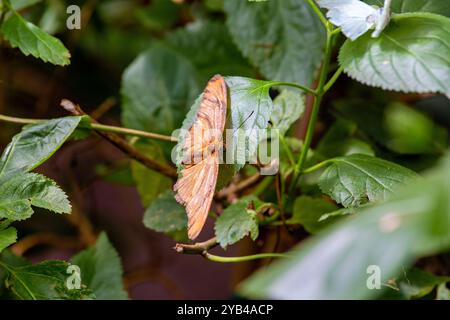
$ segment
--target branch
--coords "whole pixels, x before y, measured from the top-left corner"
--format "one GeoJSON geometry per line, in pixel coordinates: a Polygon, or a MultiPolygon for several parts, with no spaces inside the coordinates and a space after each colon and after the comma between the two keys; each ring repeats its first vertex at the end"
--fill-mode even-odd
{"type": "Polygon", "coordinates": [[[185,244],[177,243],[175,247],[174,248],[176,252],[184,254],[196,254],[205,255],[209,249],[211,249],[216,246],[218,245],[217,239],[218,238],[214,237],[206,241],[193,244],[185,244]]]}
{"type": "MultiPolygon", "coordinates": [[[[132,146],[123,138],[119,136],[113,132],[109,132],[106,130],[98,130],[99,126],[104,129],[108,127],[108,126],[98,124],[95,120],[92,119],[92,126],[98,134],[104,138],[119,149],[126,154],[131,158],[136,160],[143,164],[149,168],[158,172],[166,176],[173,178],[177,178],[177,174],[176,169],[170,166],[157,162],[152,159],[148,157],[132,146]],[[94,124],[96,125],[97,129],[94,128],[94,124]]],[[[78,116],[87,115],[80,107],[68,100],[64,99],[61,102],[61,106],[65,109],[73,114],[78,116]]]]}

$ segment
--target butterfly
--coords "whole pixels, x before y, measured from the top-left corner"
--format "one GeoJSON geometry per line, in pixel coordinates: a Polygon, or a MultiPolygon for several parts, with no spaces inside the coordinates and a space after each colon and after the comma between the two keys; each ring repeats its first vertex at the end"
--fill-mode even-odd
{"type": "Polygon", "coordinates": [[[390,7],[392,0],[385,0],[383,8],[379,8],[375,6],[371,6],[359,0],[317,0],[318,6],[328,9],[327,16],[331,23],[341,28],[343,33],[352,40],[355,40],[370,29],[375,28],[372,37],[379,37],[381,33],[389,23],[391,14],[390,7]]]}
{"type": "Polygon", "coordinates": [[[186,207],[188,219],[188,235],[191,240],[195,239],[201,231],[204,225],[209,212],[217,182],[219,167],[219,161],[223,147],[222,135],[225,127],[227,107],[227,86],[224,78],[220,75],[215,75],[208,83],[203,92],[195,120],[181,143],[184,156],[181,163],[182,167],[179,178],[174,186],[175,195],[175,199],[180,203],[186,207]]]}

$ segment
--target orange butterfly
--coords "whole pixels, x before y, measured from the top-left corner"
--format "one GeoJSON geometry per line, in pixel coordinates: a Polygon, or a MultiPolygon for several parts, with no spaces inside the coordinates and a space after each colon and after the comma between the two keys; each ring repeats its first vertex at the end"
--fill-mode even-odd
{"type": "Polygon", "coordinates": [[[219,159],[223,145],[222,135],[225,127],[227,107],[227,87],[224,78],[219,75],[215,75],[208,83],[203,93],[198,111],[194,122],[184,140],[182,144],[185,157],[182,162],[183,168],[181,171],[181,175],[174,186],[175,196],[176,200],[186,207],[188,218],[188,235],[191,240],[195,239],[201,231],[207,218],[215,190],[219,168],[219,159]]]}

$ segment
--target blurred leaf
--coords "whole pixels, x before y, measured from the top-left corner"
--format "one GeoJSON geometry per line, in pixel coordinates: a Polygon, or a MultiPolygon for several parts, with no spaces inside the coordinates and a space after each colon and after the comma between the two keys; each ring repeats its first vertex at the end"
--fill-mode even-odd
{"type": "Polygon", "coordinates": [[[82,283],[88,286],[94,293],[97,299],[104,300],[121,300],[128,299],[128,295],[123,286],[123,270],[119,255],[108,239],[107,235],[103,231],[100,235],[95,245],[79,253],[72,258],[72,263],[80,268],[82,283]]]}
{"type": "Polygon", "coordinates": [[[10,1],[12,2],[11,4],[14,10],[19,11],[25,8],[33,5],[38,3],[42,1],[43,0],[14,0],[10,1]]]}
{"type": "Polygon", "coordinates": [[[318,233],[320,231],[325,227],[333,223],[335,219],[327,219],[323,221],[318,221],[324,214],[332,212],[337,210],[337,206],[323,199],[319,198],[314,198],[307,196],[300,196],[295,200],[292,217],[285,222],[292,224],[301,224],[309,233],[314,234],[318,233]]]}
{"type": "Polygon", "coordinates": [[[4,269],[7,274],[6,282],[8,288],[17,299],[24,300],[68,299],[93,299],[92,292],[84,287],[77,289],[69,289],[66,285],[66,280],[68,276],[67,269],[69,264],[63,261],[45,261],[35,265],[12,266],[0,260],[0,269],[4,269]]]}
{"type": "MultiPolygon", "coordinates": [[[[446,1],[438,0],[397,0],[392,2],[391,8],[392,12],[396,13],[419,12],[429,12],[444,15],[450,17],[450,2],[446,1]]],[[[362,0],[371,5],[376,5],[379,7],[383,7],[383,0],[362,0]]]]}
{"type": "Polygon", "coordinates": [[[389,298],[414,299],[419,299],[424,297],[431,293],[437,286],[444,284],[450,281],[450,277],[438,276],[435,275],[417,268],[414,268],[406,272],[403,272],[403,274],[395,280],[395,289],[393,288],[387,289],[383,298],[389,298]]]}
{"type": "Polygon", "coordinates": [[[354,154],[347,156],[330,159],[331,164],[322,174],[319,181],[319,185],[322,191],[332,197],[336,202],[341,204],[345,207],[357,207],[367,202],[372,202],[385,200],[399,188],[413,181],[419,177],[415,172],[394,163],[371,156],[360,154],[354,154]]]}
{"type": "Polygon", "coordinates": [[[81,117],[65,117],[41,122],[36,124],[24,126],[21,132],[14,137],[3,153],[0,159],[0,179],[17,171],[30,171],[37,167],[53,155],[71,135],[80,122],[81,117]]]}
{"type": "Polygon", "coordinates": [[[445,283],[443,283],[439,285],[437,289],[436,300],[450,300],[450,291],[447,287],[445,283]]]}
{"type": "Polygon", "coordinates": [[[23,220],[29,218],[33,213],[32,206],[43,208],[58,213],[71,213],[71,206],[64,191],[59,188],[54,181],[36,173],[19,173],[14,176],[0,185],[0,217],[14,221],[23,220]]]}
{"type": "Polygon", "coordinates": [[[248,208],[252,205],[258,207],[263,203],[255,196],[251,195],[240,199],[235,203],[226,208],[217,220],[214,227],[217,240],[224,249],[228,246],[237,242],[249,234],[251,239],[255,241],[258,236],[259,232],[256,210],[248,208]]]}
{"type": "Polygon", "coordinates": [[[427,13],[415,13],[413,14],[402,14],[394,16],[387,29],[376,40],[367,34],[354,41],[347,40],[341,49],[339,57],[340,62],[347,74],[358,81],[371,86],[380,87],[386,90],[393,90],[405,92],[439,92],[450,96],[450,64],[446,58],[450,55],[450,35],[447,31],[450,27],[450,19],[438,15],[427,13]]]}
{"type": "MultiPolygon", "coordinates": [[[[156,171],[148,169],[147,167],[136,161],[132,161],[131,166],[132,174],[138,190],[143,206],[148,207],[155,198],[161,193],[172,186],[172,180],[156,171]]],[[[157,143],[152,142],[148,143],[140,143],[134,146],[140,151],[148,156],[152,159],[160,163],[166,162],[160,146],[157,143]]]]}
{"type": "Polygon", "coordinates": [[[135,186],[135,182],[133,178],[131,167],[129,161],[120,161],[109,166],[104,164],[100,164],[95,166],[95,173],[103,180],[110,183],[126,186],[135,186]]]}
{"type": "Polygon", "coordinates": [[[162,31],[171,27],[178,20],[181,6],[176,4],[172,1],[162,0],[153,0],[149,5],[144,7],[137,10],[136,15],[137,19],[145,26],[151,30],[162,31]]]}
{"type": "Polygon", "coordinates": [[[338,119],[329,129],[319,143],[315,151],[322,158],[326,159],[334,157],[359,153],[374,156],[375,154],[371,146],[363,141],[352,137],[356,131],[357,127],[353,122],[342,119],[338,119]]]}
{"type": "Polygon", "coordinates": [[[18,47],[26,56],[31,55],[42,60],[53,64],[62,66],[70,64],[70,53],[60,40],[48,34],[30,22],[25,20],[16,12],[12,10],[12,15],[3,23],[0,30],[4,37],[11,43],[12,47],[18,47]]]}
{"type": "Polygon", "coordinates": [[[417,154],[437,152],[441,152],[447,148],[447,134],[445,129],[433,123],[433,121],[420,112],[400,103],[393,103],[387,107],[385,114],[385,126],[390,138],[387,142],[388,147],[394,151],[403,154],[417,154]]]}
{"type": "Polygon", "coordinates": [[[144,216],[144,225],[150,229],[168,234],[169,235],[176,236],[176,240],[180,239],[180,231],[183,231],[183,238],[187,239],[187,218],[185,208],[176,201],[173,192],[170,190],[166,190],[155,199],[147,209],[144,216]]]}
{"type": "Polygon", "coordinates": [[[200,20],[189,24],[186,27],[178,29],[167,36],[164,43],[175,51],[182,55],[193,64],[198,71],[200,77],[199,82],[203,84],[207,82],[213,75],[218,74],[229,75],[238,74],[244,76],[253,76],[254,72],[233,43],[226,27],[222,23],[200,20]]]}
{"type": "Polygon", "coordinates": [[[17,231],[15,228],[11,227],[3,230],[0,230],[0,253],[6,248],[17,241],[17,231]]]}
{"type": "Polygon", "coordinates": [[[244,163],[250,161],[254,157],[261,139],[260,133],[267,128],[273,109],[273,103],[269,94],[269,89],[276,83],[271,81],[264,81],[241,77],[226,77],[225,79],[229,89],[231,117],[231,126],[233,135],[230,141],[227,140],[227,158],[231,152],[233,156],[229,158],[234,160],[235,166],[237,170],[243,167],[244,163]]]}
{"type": "Polygon", "coordinates": [[[196,71],[188,61],[175,52],[160,46],[154,46],[137,57],[135,61],[125,70],[122,80],[122,120],[125,126],[136,129],[169,134],[175,129],[179,127],[191,104],[200,91],[197,81],[196,71]]]}
{"type": "Polygon", "coordinates": [[[288,0],[273,0],[265,2],[254,3],[240,0],[226,0],[225,5],[225,10],[228,16],[227,25],[237,45],[243,53],[254,65],[258,67],[266,78],[281,81],[295,82],[305,85],[311,84],[322,59],[325,40],[323,27],[319,20],[306,1],[288,0]]]}
{"type": "Polygon", "coordinates": [[[56,0],[48,0],[44,12],[41,17],[38,26],[45,32],[50,34],[54,34],[61,31],[64,31],[66,27],[66,23],[67,15],[66,11],[67,5],[63,2],[56,0]]]}
{"type": "Polygon", "coordinates": [[[299,119],[303,112],[305,107],[304,102],[304,96],[295,91],[287,90],[283,90],[275,99],[273,105],[273,110],[270,116],[270,120],[272,123],[273,128],[280,130],[280,135],[284,136],[292,124],[298,119],[299,119]]]}
{"type": "Polygon", "coordinates": [[[368,290],[367,283],[371,274],[367,271],[369,266],[379,266],[382,284],[395,277],[416,258],[450,249],[450,238],[448,232],[450,220],[450,203],[448,195],[450,191],[450,157],[447,157],[438,168],[427,174],[426,178],[408,185],[386,202],[369,208],[350,219],[344,219],[322,233],[302,244],[292,251],[293,258],[273,265],[269,268],[257,273],[244,283],[241,289],[243,295],[249,297],[284,299],[369,299],[381,294],[382,290],[368,290]]]}

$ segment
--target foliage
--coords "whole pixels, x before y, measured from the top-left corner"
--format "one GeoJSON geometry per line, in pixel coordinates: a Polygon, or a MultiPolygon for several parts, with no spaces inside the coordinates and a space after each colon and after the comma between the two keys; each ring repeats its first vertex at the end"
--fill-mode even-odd
{"type": "MultiPolygon", "coordinates": [[[[188,130],[197,119],[204,86],[214,74],[223,74],[228,90],[226,129],[233,134],[225,137],[224,150],[232,163],[220,164],[216,195],[210,208],[210,217],[214,225],[215,238],[193,245],[177,244],[177,252],[198,253],[216,262],[240,262],[261,258],[290,257],[259,270],[237,288],[237,293],[249,298],[302,299],[369,299],[382,298],[405,299],[449,299],[448,276],[431,274],[419,268],[418,259],[442,254],[450,249],[449,227],[450,217],[450,158],[448,150],[448,117],[450,90],[450,3],[440,0],[401,0],[393,2],[390,22],[377,38],[369,32],[354,40],[346,39],[338,26],[334,26],[314,1],[281,0],[173,1],[106,1],[93,6],[92,17],[77,46],[76,37],[63,28],[55,5],[37,0],[2,1],[1,5],[0,35],[7,53],[22,53],[53,65],[67,66],[71,56],[62,39],[83,64],[96,59],[118,79],[109,95],[119,95],[122,127],[102,125],[87,116],[62,117],[49,120],[18,119],[0,115],[0,120],[24,124],[22,131],[13,136],[0,157],[0,297],[22,299],[127,299],[128,295],[123,286],[123,268],[119,255],[103,232],[95,244],[74,255],[70,262],[51,260],[33,263],[12,254],[8,248],[21,239],[21,225],[15,222],[31,218],[36,207],[57,213],[71,213],[71,204],[63,189],[41,173],[32,172],[56,153],[66,142],[92,139],[94,130],[132,158],[113,165],[112,173],[103,164],[96,167],[98,175],[106,181],[117,181],[136,186],[144,211],[143,223],[148,229],[165,234],[179,242],[187,241],[187,210],[175,200],[173,191],[174,175],[155,170],[155,163],[170,170],[181,169],[184,136],[174,129],[188,130]],[[253,256],[221,257],[210,254],[204,244],[220,245],[224,250],[245,238],[258,242],[253,256]],[[270,165],[281,167],[274,177],[259,174],[267,167],[258,153],[273,140],[280,143],[280,155],[270,165]],[[380,268],[382,289],[370,290],[367,284],[370,266],[380,268]],[[70,290],[66,282],[70,265],[80,267],[81,286],[70,290]],[[271,237],[278,238],[276,249],[297,245],[283,255],[278,252],[260,252],[271,237]],[[289,241],[278,247],[280,233],[284,227],[289,241]]],[[[382,6],[383,0],[364,0],[367,4],[382,6]]],[[[103,99],[103,91],[93,89],[95,99],[103,99]]]]}

